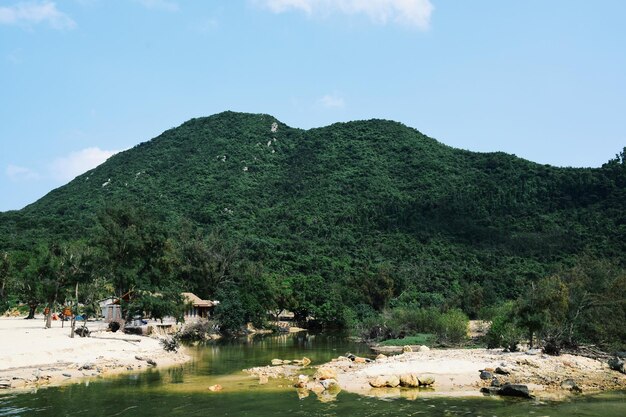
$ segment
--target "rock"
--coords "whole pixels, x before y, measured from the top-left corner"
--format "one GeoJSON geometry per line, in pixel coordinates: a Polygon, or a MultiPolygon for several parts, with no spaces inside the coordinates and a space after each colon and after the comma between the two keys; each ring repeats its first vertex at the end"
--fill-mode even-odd
{"type": "Polygon", "coordinates": [[[497,393],[498,395],[525,398],[532,398],[526,385],[514,384],[506,384],[498,389],[497,393]]]}
{"type": "Polygon", "coordinates": [[[579,393],[583,391],[577,385],[573,379],[567,379],[563,381],[562,381],[560,385],[561,388],[566,390],[570,390],[570,391],[579,393]]]}
{"type": "Polygon", "coordinates": [[[432,386],[435,382],[435,381],[434,377],[430,376],[423,376],[419,378],[419,382],[420,386],[432,386]]]}
{"type": "Polygon", "coordinates": [[[353,361],[356,363],[366,363],[366,358],[360,357],[355,357],[353,361]]]}
{"type": "Polygon", "coordinates": [[[146,359],[146,361],[149,365],[153,366],[157,366],[157,364],[154,360],[150,359],[146,359]]]}
{"type": "Polygon", "coordinates": [[[292,363],[292,361],[290,360],[283,360],[282,363],[283,365],[287,365],[292,363]]]}
{"type": "Polygon", "coordinates": [[[619,358],[615,357],[608,360],[608,364],[610,368],[611,369],[622,373],[626,373],[625,364],[625,362],[619,358]]]}
{"type": "Polygon", "coordinates": [[[216,384],[215,385],[209,386],[208,390],[212,392],[216,392],[224,390],[223,389],[222,385],[216,384]]]}
{"type": "Polygon", "coordinates": [[[499,388],[497,387],[482,387],[480,390],[481,393],[486,394],[493,395],[497,395],[499,390],[499,388]]]}
{"type": "Polygon", "coordinates": [[[94,364],[90,363],[85,363],[77,370],[90,370],[94,369],[94,364]]]}
{"type": "Polygon", "coordinates": [[[304,375],[300,374],[302,375],[299,375],[298,380],[294,386],[294,387],[299,388],[305,388],[309,380],[308,376],[304,375]]]}
{"type": "Polygon", "coordinates": [[[418,348],[418,352],[425,352],[430,351],[430,348],[424,345],[422,345],[418,348]]]}
{"type": "Polygon", "coordinates": [[[402,387],[413,388],[419,387],[420,383],[419,379],[418,379],[417,375],[410,373],[408,374],[404,374],[400,376],[400,384],[402,387]]]}
{"type": "Polygon", "coordinates": [[[324,366],[318,369],[315,375],[315,378],[319,380],[332,379],[337,379],[337,374],[336,369],[324,366]]]}
{"type": "Polygon", "coordinates": [[[501,367],[497,367],[495,370],[496,375],[497,374],[504,375],[509,375],[510,373],[510,371],[506,369],[501,367]]]}
{"type": "Polygon", "coordinates": [[[379,360],[387,359],[387,356],[381,353],[382,354],[380,354],[374,359],[379,360]]]}
{"type": "Polygon", "coordinates": [[[351,359],[345,356],[339,356],[339,357],[334,360],[334,361],[341,362],[350,362],[351,360],[351,359]]]}
{"type": "Polygon", "coordinates": [[[327,379],[320,381],[320,382],[322,386],[323,386],[325,390],[330,390],[338,388],[339,386],[338,382],[334,379],[327,379]]]}
{"type": "Polygon", "coordinates": [[[392,376],[387,377],[386,386],[392,388],[398,387],[400,385],[400,381],[399,377],[395,375],[390,375],[392,376]]]}
{"type": "Polygon", "coordinates": [[[369,379],[369,385],[375,388],[387,387],[394,388],[400,386],[400,378],[394,374],[390,376],[377,376],[369,379]]]}
{"type": "Polygon", "coordinates": [[[71,378],[72,376],[71,374],[67,373],[62,373],[62,377],[63,376],[67,378],[71,378]]]}
{"type": "Polygon", "coordinates": [[[135,357],[136,360],[142,361],[145,359],[141,356],[137,355],[135,357]]]}
{"type": "Polygon", "coordinates": [[[382,376],[375,376],[377,377],[370,378],[369,381],[368,381],[371,387],[378,388],[385,387],[387,382],[387,378],[382,376]]]}
{"type": "Polygon", "coordinates": [[[493,376],[494,375],[490,372],[486,370],[481,370],[480,373],[480,379],[483,380],[492,380],[493,376]]]}
{"type": "Polygon", "coordinates": [[[501,387],[502,384],[501,383],[499,379],[494,377],[491,382],[490,386],[493,387],[501,387]]]}
{"type": "Polygon", "coordinates": [[[311,364],[311,360],[309,358],[305,357],[303,357],[302,361],[302,365],[306,367],[307,366],[311,364]]]}
{"type": "Polygon", "coordinates": [[[262,385],[267,384],[269,381],[269,377],[266,375],[260,375],[259,378],[259,384],[262,385]]]}
{"type": "Polygon", "coordinates": [[[281,365],[283,364],[283,360],[279,359],[272,359],[271,362],[272,365],[275,366],[281,365]]]}
{"type": "Polygon", "coordinates": [[[405,345],[404,347],[403,345],[402,351],[403,353],[412,352],[413,352],[413,350],[410,345],[405,345]]]}
{"type": "Polygon", "coordinates": [[[0,389],[7,389],[11,388],[11,382],[6,380],[2,380],[1,382],[0,380],[0,389]]]}

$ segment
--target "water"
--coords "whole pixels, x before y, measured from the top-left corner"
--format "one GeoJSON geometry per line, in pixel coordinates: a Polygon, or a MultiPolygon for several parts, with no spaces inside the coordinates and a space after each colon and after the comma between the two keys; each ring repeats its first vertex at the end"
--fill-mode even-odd
{"type": "Polygon", "coordinates": [[[626,417],[626,393],[613,393],[590,397],[585,396],[567,402],[548,402],[495,398],[427,398],[380,400],[341,392],[334,402],[321,402],[314,393],[300,400],[294,389],[281,382],[262,385],[240,371],[244,368],[268,364],[272,358],[293,359],[306,356],[319,364],[348,351],[358,354],[369,353],[366,346],[350,342],[340,337],[299,334],[290,336],[266,337],[234,342],[225,342],[194,348],[195,360],[182,367],[159,371],[154,370],[80,384],[40,390],[36,392],[0,396],[0,416],[87,416],[91,417],[224,416],[338,416],[346,417],[387,416],[529,416],[581,416],[626,417]],[[208,392],[207,387],[217,382],[224,387],[224,391],[217,393],[208,392]]]}

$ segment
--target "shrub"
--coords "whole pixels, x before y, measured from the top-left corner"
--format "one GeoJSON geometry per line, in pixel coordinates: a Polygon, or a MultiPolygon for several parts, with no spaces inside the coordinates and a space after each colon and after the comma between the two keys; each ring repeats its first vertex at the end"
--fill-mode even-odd
{"type": "Polygon", "coordinates": [[[491,349],[494,348],[502,347],[511,351],[515,351],[522,337],[523,333],[521,329],[516,326],[513,315],[515,308],[515,304],[512,302],[507,302],[498,309],[493,317],[491,326],[487,333],[486,337],[487,347],[491,349]]]}

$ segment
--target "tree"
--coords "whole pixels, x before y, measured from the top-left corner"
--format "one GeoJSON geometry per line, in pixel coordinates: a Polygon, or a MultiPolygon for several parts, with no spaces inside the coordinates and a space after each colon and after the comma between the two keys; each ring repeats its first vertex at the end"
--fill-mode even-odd
{"type": "Polygon", "coordinates": [[[12,261],[8,252],[0,252],[0,310],[4,310],[8,307],[7,300],[8,292],[12,284],[12,261]]]}
{"type": "Polygon", "coordinates": [[[534,336],[547,331],[555,333],[551,336],[556,337],[560,336],[561,329],[568,312],[568,288],[559,276],[552,276],[541,279],[535,283],[531,283],[526,293],[519,301],[517,313],[519,325],[526,330],[529,338],[530,346],[534,346],[534,336]]]}
{"type": "Polygon", "coordinates": [[[234,279],[233,272],[239,253],[237,246],[231,243],[220,232],[212,232],[204,236],[199,230],[194,233],[180,237],[176,251],[179,264],[176,273],[180,280],[193,286],[193,290],[200,296],[211,299],[215,298],[220,286],[234,279]]]}
{"type": "Polygon", "coordinates": [[[155,216],[143,210],[127,205],[107,206],[103,211],[98,214],[98,225],[95,233],[94,244],[99,250],[97,263],[102,267],[102,272],[108,279],[114,287],[116,294],[120,297],[135,289],[142,290],[152,290],[169,281],[172,264],[171,245],[167,238],[166,232],[155,216]]]}

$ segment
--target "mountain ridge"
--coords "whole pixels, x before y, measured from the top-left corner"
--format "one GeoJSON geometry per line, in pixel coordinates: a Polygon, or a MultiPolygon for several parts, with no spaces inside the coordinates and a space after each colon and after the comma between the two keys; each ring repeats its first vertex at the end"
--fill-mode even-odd
{"type": "Polygon", "coordinates": [[[110,205],[125,204],[153,211],[173,235],[182,219],[207,232],[218,231],[239,248],[241,256],[261,262],[268,272],[290,276],[320,276],[324,281],[352,285],[356,276],[370,276],[385,268],[394,279],[394,297],[401,297],[409,287],[417,298],[433,293],[460,304],[464,285],[479,283],[495,298],[513,298],[523,283],[554,271],[589,253],[624,264],[626,233],[623,160],[613,160],[599,168],[562,168],[540,164],[500,152],[481,153],[453,148],[398,122],[378,119],[337,123],[307,130],[292,128],[268,114],[225,112],[211,116],[191,119],[117,155],[21,210],[0,213],[0,250],[27,250],[40,241],[86,239],[91,235],[98,213],[110,205]]]}

